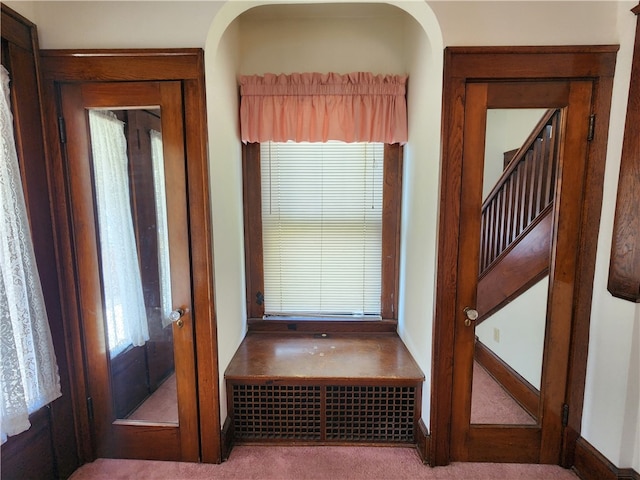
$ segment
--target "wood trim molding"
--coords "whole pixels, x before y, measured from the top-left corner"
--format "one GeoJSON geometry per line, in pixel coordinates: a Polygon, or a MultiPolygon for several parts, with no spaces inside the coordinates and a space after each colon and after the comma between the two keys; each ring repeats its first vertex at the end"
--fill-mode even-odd
{"type": "Polygon", "coordinates": [[[242,144],[243,192],[243,197],[245,240],[245,248],[246,280],[245,284],[246,292],[246,305],[248,318],[262,318],[264,314],[264,302],[258,299],[259,293],[264,294],[264,277],[263,266],[261,200],[260,147],[259,143],[242,144]]]}
{"type": "Polygon", "coordinates": [[[575,458],[573,469],[582,480],[640,480],[640,474],[631,468],[618,468],[582,437],[581,437],[576,441],[575,458]]]}
{"type": "Polygon", "coordinates": [[[536,77],[540,78],[544,77],[557,79],[565,78],[612,76],[615,66],[616,56],[606,55],[619,48],[613,45],[601,45],[593,46],[585,45],[583,46],[534,46],[514,47],[510,46],[498,47],[448,47],[446,52],[455,53],[453,57],[448,58],[450,66],[450,76],[465,79],[473,78],[486,80],[503,79],[528,79],[536,77]],[[505,66],[499,69],[494,68],[497,61],[505,66]],[[530,63],[535,56],[537,63],[530,63]],[[570,56],[572,61],[567,61],[570,56]],[[461,54],[465,57],[463,61],[461,54]]]}
{"type": "MultiPolygon", "coordinates": [[[[640,204],[637,198],[637,193],[640,189],[640,143],[638,139],[640,135],[640,17],[637,22],[626,120],[620,169],[610,264],[608,284],[608,289],[612,295],[636,303],[640,303],[640,233],[640,204]]],[[[636,15],[640,15],[640,4],[631,11],[636,15]]]]}
{"type": "MultiPolygon", "coordinates": [[[[430,419],[430,463],[435,466],[446,465],[450,462],[453,376],[452,376],[455,323],[451,320],[459,316],[457,309],[458,260],[462,157],[462,132],[459,120],[464,117],[466,83],[476,81],[572,79],[593,79],[592,113],[597,115],[596,134],[588,146],[585,185],[580,224],[582,243],[576,259],[576,273],[572,318],[576,319],[572,329],[566,398],[570,407],[569,424],[576,432],[580,432],[588,345],[590,311],[595,261],[595,248],[599,227],[611,95],[617,50],[616,46],[558,47],[448,47],[445,51],[445,66],[443,91],[442,158],[439,230],[433,337],[431,406],[430,419]]],[[[575,448],[575,439],[566,436],[561,461],[564,466],[575,448]]]]}
{"type": "Polygon", "coordinates": [[[197,362],[198,400],[199,411],[208,413],[200,416],[200,460],[205,463],[217,463],[221,462],[219,399],[219,374],[217,360],[217,338],[213,280],[213,262],[211,244],[211,224],[207,154],[207,136],[204,67],[204,52],[200,49],[184,49],[96,50],[45,50],[40,52],[43,82],[47,163],[53,192],[55,239],[61,273],[61,283],[66,333],[70,347],[69,357],[76,370],[71,387],[80,453],[83,462],[94,459],[92,432],[86,400],[88,384],[85,353],[83,349],[83,327],[77,302],[78,294],[72,239],[63,233],[71,231],[70,207],[68,200],[64,162],[65,153],[58,140],[58,106],[56,102],[59,85],[65,83],[151,81],[180,81],[182,86],[187,177],[192,278],[193,284],[193,310],[197,334],[194,348],[197,362]]]}
{"type": "Polygon", "coordinates": [[[381,314],[383,319],[398,320],[399,275],[400,249],[400,228],[402,193],[403,147],[398,144],[384,146],[384,168],[382,238],[382,255],[381,278],[382,285],[381,314]]]}
{"type": "Polygon", "coordinates": [[[233,437],[234,439],[234,431],[232,418],[231,416],[227,416],[226,420],[225,420],[221,434],[221,460],[226,461],[229,457],[234,444],[233,437]]]}
{"type": "Polygon", "coordinates": [[[346,321],[333,321],[329,322],[304,320],[305,321],[269,320],[264,320],[260,318],[249,318],[247,323],[249,332],[266,332],[289,333],[293,334],[298,333],[321,333],[326,332],[329,328],[332,333],[395,333],[397,330],[397,321],[393,320],[365,321],[358,320],[346,321]]]}
{"type": "Polygon", "coordinates": [[[126,81],[149,80],[157,81],[166,80],[192,80],[203,81],[201,70],[204,63],[202,50],[195,48],[183,49],[148,49],[70,50],[40,50],[40,59],[44,78],[59,81],[79,82],[84,81],[126,81]]]}
{"type": "Polygon", "coordinates": [[[417,450],[421,460],[422,460],[423,464],[428,465],[429,463],[429,448],[430,438],[428,430],[422,418],[419,418],[418,424],[415,435],[416,445],[417,450]]]}
{"type": "Polygon", "coordinates": [[[37,32],[36,25],[4,4],[1,4],[2,16],[2,38],[15,45],[32,53],[38,50],[37,37],[37,32]]]}

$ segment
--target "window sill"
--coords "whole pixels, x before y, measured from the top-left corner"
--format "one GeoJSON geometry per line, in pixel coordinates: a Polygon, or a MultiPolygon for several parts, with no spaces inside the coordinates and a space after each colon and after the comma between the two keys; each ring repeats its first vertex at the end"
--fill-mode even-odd
{"type": "Polygon", "coordinates": [[[397,320],[391,319],[373,320],[349,319],[339,320],[266,320],[259,318],[250,318],[248,321],[248,332],[313,333],[375,333],[396,332],[397,328],[397,320]]]}

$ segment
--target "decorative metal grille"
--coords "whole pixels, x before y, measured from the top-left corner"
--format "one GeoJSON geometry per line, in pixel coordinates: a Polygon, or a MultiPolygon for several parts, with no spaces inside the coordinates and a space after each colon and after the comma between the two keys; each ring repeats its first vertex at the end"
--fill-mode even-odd
{"type": "Polygon", "coordinates": [[[236,439],[280,439],[319,440],[321,436],[321,386],[245,385],[233,385],[234,425],[236,439]]]}
{"type": "Polygon", "coordinates": [[[236,440],[256,441],[272,439],[310,441],[349,442],[412,443],[414,439],[414,429],[416,393],[416,387],[366,386],[312,386],[255,385],[233,384],[233,416],[236,440]],[[322,412],[323,404],[325,409],[324,418],[322,412]]]}
{"type": "Polygon", "coordinates": [[[326,394],[326,440],[355,441],[402,442],[410,442],[414,440],[414,423],[415,387],[328,386],[326,394]]]}

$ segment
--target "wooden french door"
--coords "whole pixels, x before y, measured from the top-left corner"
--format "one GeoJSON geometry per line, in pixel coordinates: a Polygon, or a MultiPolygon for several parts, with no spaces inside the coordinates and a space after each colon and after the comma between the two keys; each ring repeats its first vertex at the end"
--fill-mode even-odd
{"type": "MultiPolygon", "coordinates": [[[[73,232],[74,254],[87,376],[87,400],[95,452],[98,457],[105,457],[197,461],[200,453],[196,382],[189,227],[188,219],[182,87],[180,82],[167,81],[122,83],[64,83],[60,85],[61,113],[64,120],[67,182],[73,232]],[[133,235],[127,244],[124,234],[115,239],[115,249],[128,249],[139,271],[134,276],[138,280],[127,286],[126,301],[137,292],[139,309],[146,324],[141,338],[131,341],[126,334],[133,311],[122,299],[112,298],[114,289],[106,286],[114,281],[107,278],[108,263],[122,258],[103,251],[109,247],[104,233],[121,220],[124,215],[133,235]],[[119,122],[126,141],[126,178],[98,187],[101,180],[95,146],[99,140],[91,130],[89,115],[93,111],[119,122]],[[104,214],[98,202],[115,203],[114,197],[100,197],[98,189],[125,191],[124,210],[104,214]]],[[[116,272],[125,268],[123,264],[114,266],[116,272]]]]}
{"type": "MultiPolygon", "coordinates": [[[[465,84],[464,121],[462,159],[460,228],[458,248],[456,314],[454,318],[452,408],[450,460],[543,463],[559,463],[562,443],[564,405],[566,400],[574,297],[577,275],[577,253],[580,248],[580,230],[588,153],[588,142],[593,83],[587,80],[540,82],[472,82],[465,84]],[[489,119],[504,113],[504,118],[514,118],[517,109],[527,114],[532,108],[542,112],[557,109],[559,115],[558,158],[552,177],[555,200],[551,208],[548,278],[539,288],[545,295],[527,304],[522,294],[523,307],[512,312],[506,322],[493,327],[493,340],[499,340],[500,328],[505,329],[535,308],[540,308],[539,328],[541,339],[538,376],[530,381],[539,396],[538,403],[519,419],[517,415],[504,421],[499,417],[476,416],[481,420],[473,420],[472,405],[477,401],[479,369],[473,365],[479,336],[476,325],[481,236],[481,214],[484,194],[482,179],[487,176],[485,165],[489,139],[489,119]]],[[[510,129],[515,121],[509,120],[500,126],[500,134],[510,129]]],[[[512,330],[528,331],[528,324],[520,324],[512,330]]],[[[524,360],[525,369],[534,360],[524,360]]],[[[504,208],[521,208],[516,205],[504,208]]]]}

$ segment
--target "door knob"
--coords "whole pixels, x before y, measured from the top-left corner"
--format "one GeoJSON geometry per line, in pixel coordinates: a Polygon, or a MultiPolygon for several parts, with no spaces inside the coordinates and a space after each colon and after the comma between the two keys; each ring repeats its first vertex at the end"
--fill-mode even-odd
{"type": "Polygon", "coordinates": [[[185,309],[179,308],[174,310],[170,313],[169,318],[180,328],[184,325],[184,321],[182,320],[182,316],[186,313],[185,309]]]}
{"type": "Polygon", "coordinates": [[[479,314],[478,314],[477,310],[474,309],[470,307],[465,307],[463,311],[465,313],[466,317],[465,322],[464,322],[466,327],[471,326],[472,321],[474,321],[478,318],[479,314]]]}

